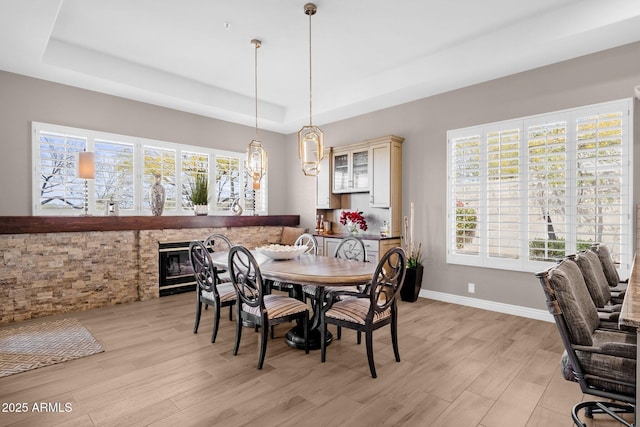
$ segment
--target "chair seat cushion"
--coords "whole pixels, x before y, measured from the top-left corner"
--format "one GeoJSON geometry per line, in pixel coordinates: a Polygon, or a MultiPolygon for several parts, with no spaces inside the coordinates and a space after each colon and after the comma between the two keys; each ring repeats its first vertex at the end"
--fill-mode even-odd
{"type": "Polygon", "coordinates": [[[231,283],[231,279],[230,274],[228,271],[218,272],[218,278],[220,283],[231,283]]]}
{"type": "Polygon", "coordinates": [[[286,282],[276,281],[272,281],[270,285],[272,289],[283,290],[288,290],[292,288],[293,288],[293,284],[286,282]]]}
{"type": "MultiPolygon", "coordinates": [[[[236,301],[236,293],[233,284],[229,283],[224,283],[217,286],[218,291],[220,298],[220,303],[231,301],[236,301]]],[[[214,300],[213,292],[202,291],[201,296],[205,299],[212,301],[214,300]]]]}
{"type": "MultiPolygon", "coordinates": [[[[269,319],[275,319],[292,315],[303,312],[308,311],[308,306],[304,303],[291,297],[280,295],[264,295],[264,303],[267,313],[269,319]]],[[[261,316],[260,307],[251,307],[243,303],[243,311],[256,316],[261,316]]]]}
{"type": "MultiPolygon", "coordinates": [[[[325,313],[325,317],[361,324],[365,325],[365,319],[369,311],[370,303],[370,299],[366,298],[360,298],[350,297],[334,303],[332,307],[325,313]]],[[[390,308],[382,312],[378,312],[374,313],[373,324],[391,316],[391,309],[390,308]]]]}

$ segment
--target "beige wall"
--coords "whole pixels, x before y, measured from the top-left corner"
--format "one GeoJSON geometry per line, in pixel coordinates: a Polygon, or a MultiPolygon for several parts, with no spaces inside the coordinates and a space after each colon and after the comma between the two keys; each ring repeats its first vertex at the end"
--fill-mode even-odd
{"type": "MultiPolygon", "coordinates": [[[[416,240],[423,242],[427,258],[423,289],[545,310],[544,297],[533,274],[449,265],[445,263],[446,130],[634,96],[634,86],[640,85],[640,42],[615,49],[492,81],[331,124],[322,124],[327,146],[338,146],[390,134],[403,137],[403,210],[406,215],[411,200],[416,204],[416,240]],[[476,283],[476,293],[472,295],[466,292],[468,282],[476,283]]],[[[250,128],[12,74],[0,72],[0,112],[1,146],[12,155],[0,157],[0,215],[30,215],[31,164],[29,123],[33,120],[217,148],[243,150],[253,135],[250,128]]],[[[263,132],[262,140],[269,151],[269,167],[270,213],[300,214],[302,226],[313,228],[315,213],[314,202],[315,180],[300,173],[295,137],[263,132]]],[[[636,112],[636,135],[640,128],[636,112]]],[[[634,201],[638,200],[638,188],[636,184],[634,201]]],[[[636,171],[640,164],[636,153],[636,171]]]]}
{"type": "MultiPolygon", "coordinates": [[[[0,71],[0,145],[8,155],[0,156],[0,216],[13,215],[31,215],[31,122],[35,121],[192,145],[244,152],[255,135],[255,128],[248,127],[156,106],[0,71]]],[[[269,154],[269,186],[276,189],[281,188],[285,183],[284,166],[284,135],[272,132],[260,131],[260,137],[269,154]]],[[[285,193],[280,191],[269,191],[269,214],[285,214],[285,193]]]]}
{"type": "MultiPolygon", "coordinates": [[[[423,285],[424,289],[537,309],[545,310],[544,297],[533,274],[446,264],[445,214],[446,210],[446,130],[487,123],[634,96],[634,87],[640,84],[640,42],[615,49],[492,81],[323,126],[326,146],[338,146],[390,134],[404,137],[403,150],[403,214],[408,215],[410,202],[416,202],[415,239],[423,243],[427,259],[423,285]],[[475,283],[476,294],[466,293],[469,281],[475,283]]],[[[290,210],[300,214],[302,225],[308,227],[313,225],[315,211],[309,207],[312,183],[300,178],[292,182],[294,198],[288,199],[290,210]]],[[[290,152],[291,157],[288,163],[291,175],[297,172],[290,152]]],[[[640,131],[639,116],[640,111],[636,111],[635,134],[640,131]]],[[[639,138],[635,137],[635,152],[640,154],[639,138]]],[[[634,198],[637,204],[640,185],[636,185],[634,198]]],[[[294,144],[294,136],[288,136],[288,145],[294,144]]],[[[636,178],[640,160],[636,160],[636,178]]],[[[635,109],[640,108],[636,100],[635,109]]]]}

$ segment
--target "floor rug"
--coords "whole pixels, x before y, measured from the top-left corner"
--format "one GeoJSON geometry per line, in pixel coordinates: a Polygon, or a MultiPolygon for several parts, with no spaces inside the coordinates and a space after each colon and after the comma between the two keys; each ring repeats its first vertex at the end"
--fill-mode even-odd
{"type": "Polygon", "coordinates": [[[86,328],[75,318],[45,322],[21,327],[0,329],[0,377],[6,376],[99,353],[105,351],[102,347],[86,328]]]}

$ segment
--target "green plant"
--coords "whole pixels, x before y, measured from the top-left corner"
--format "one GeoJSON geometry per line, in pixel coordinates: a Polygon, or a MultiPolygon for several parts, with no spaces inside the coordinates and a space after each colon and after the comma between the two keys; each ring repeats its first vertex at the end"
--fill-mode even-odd
{"type": "Polygon", "coordinates": [[[407,268],[417,268],[423,265],[422,245],[423,244],[419,243],[417,249],[417,250],[412,251],[407,255],[409,255],[407,259],[407,268]]]}
{"type": "Polygon", "coordinates": [[[189,199],[193,205],[207,205],[209,201],[208,180],[206,174],[196,174],[195,179],[189,182],[190,190],[189,199]]]}

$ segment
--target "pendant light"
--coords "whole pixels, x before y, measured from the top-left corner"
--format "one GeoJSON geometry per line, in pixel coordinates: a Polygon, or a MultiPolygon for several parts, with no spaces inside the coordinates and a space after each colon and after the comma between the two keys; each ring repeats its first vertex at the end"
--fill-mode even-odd
{"type": "Polygon", "coordinates": [[[324,158],[323,137],[323,133],[321,129],[312,125],[312,96],[311,37],[311,17],[316,13],[317,9],[316,5],[312,3],[307,3],[304,7],[305,14],[309,16],[309,125],[302,127],[298,134],[298,146],[302,169],[303,173],[308,176],[317,176],[320,171],[320,161],[324,158]]]}
{"type": "Polygon", "coordinates": [[[261,41],[253,38],[250,43],[254,46],[255,96],[255,128],[256,134],[255,139],[250,142],[247,151],[247,158],[246,167],[247,173],[253,183],[253,190],[260,190],[260,182],[264,175],[266,175],[267,161],[267,154],[263,146],[258,138],[258,97],[257,93],[258,88],[257,77],[257,49],[261,47],[261,41]]]}

